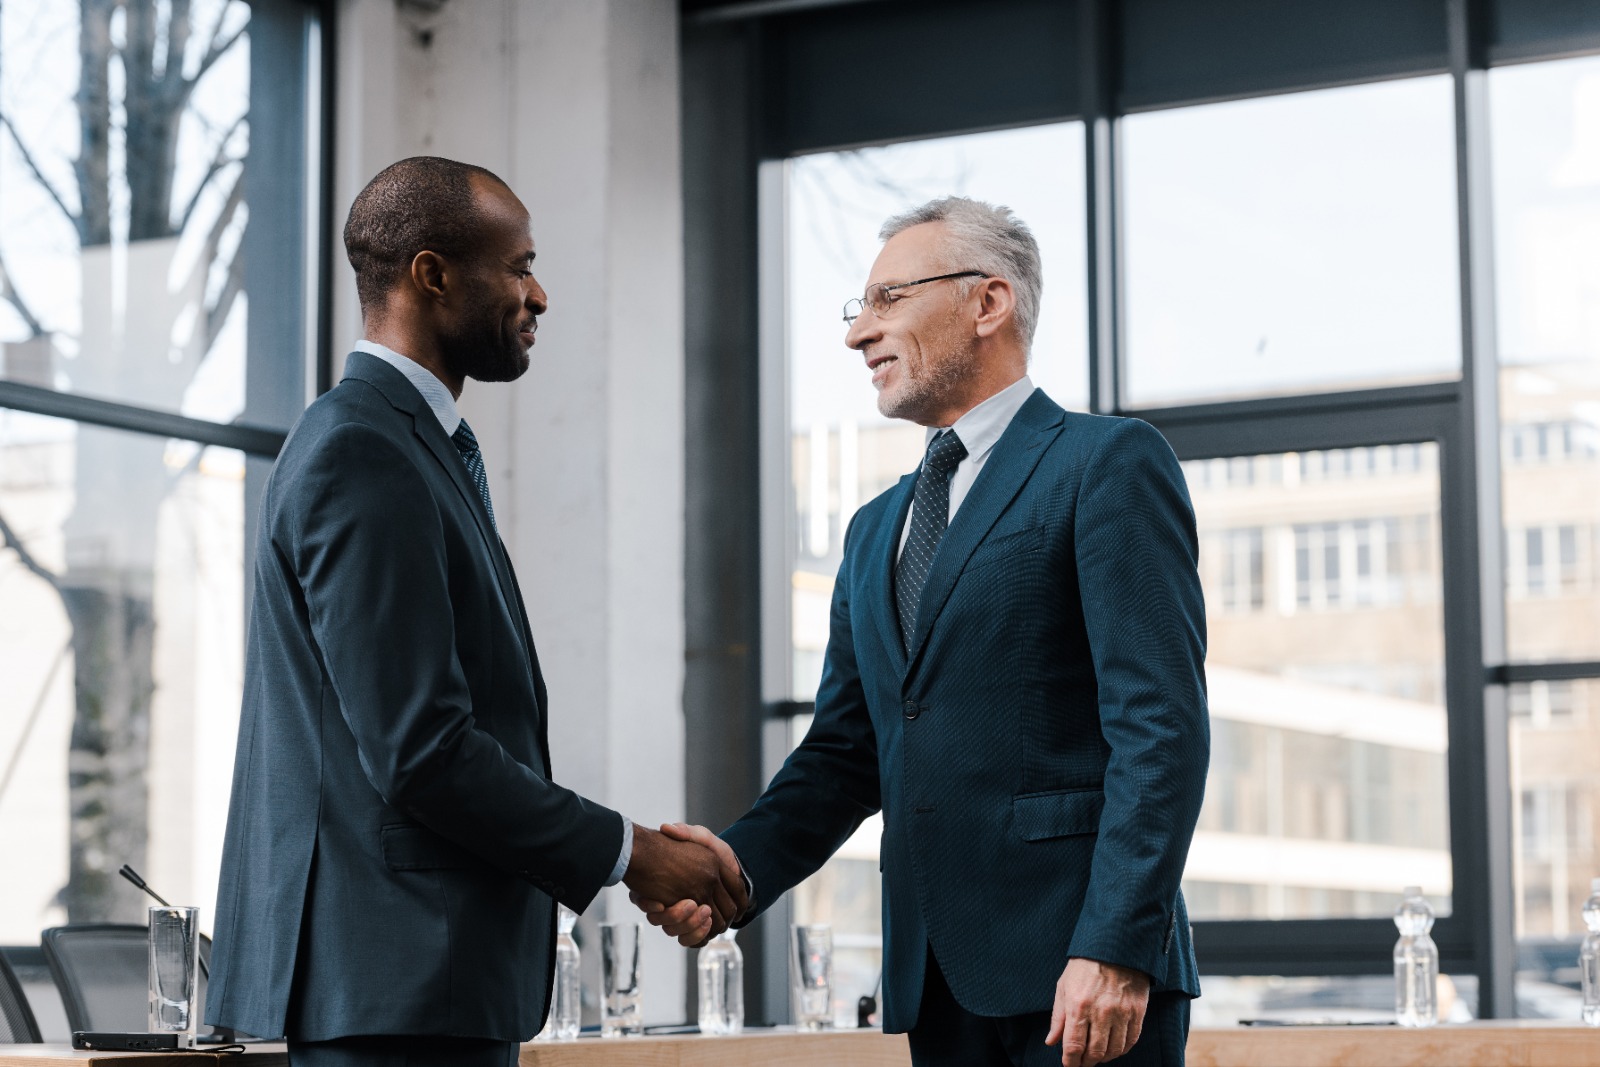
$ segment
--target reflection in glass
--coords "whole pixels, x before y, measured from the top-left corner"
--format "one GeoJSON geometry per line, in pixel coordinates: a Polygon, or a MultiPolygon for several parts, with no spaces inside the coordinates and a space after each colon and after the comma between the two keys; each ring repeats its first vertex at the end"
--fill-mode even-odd
{"type": "Polygon", "coordinates": [[[1207,669],[1212,729],[1212,762],[1205,801],[1183,884],[1192,917],[1202,919],[1388,917],[1404,884],[1421,884],[1439,913],[1448,913],[1451,876],[1447,814],[1437,447],[1429,443],[1190,461],[1184,464],[1196,511],[1209,634],[1207,669]]]}
{"type": "MultiPolygon", "coordinates": [[[[1354,976],[1325,976],[1307,977],[1202,975],[1201,984],[1205,995],[1192,1003],[1192,1025],[1198,1027],[1235,1026],[1241,1019],[1264,1019],[1285,1022],[1301,1020],[1335,1020],[1344,1022],[1381,1024],[1394,1021],[1394,979],[1389,973],[1354,976]]],[[[1476,1017],[1478,979],[1475,975],[1442,975],[1439,984],[1439,1022],[1465,1022],[1476,1017]]],[[[1381,969],[1389,963],[1387,951],[1375,964],[1381,969]]],[[[1390,896],[1391,907],[1400,903],[1399,889],[1390,896]]],[[[1519,1014],[1526,1016],[1523,1005],[1519,1000],[1519,1014]]]]}
{"type": "Polygon", "coordinates": [[[1199,399],[1341,389],[1450,378],[1459,375],[1458,275],[1451,84],[1442,75],[1133,115],[1124,120],[1126,211],[1127,400],[1136,406],[1199,399]]]}
{"type": "Polygon", "coordinates": [[[142,921],[147,901],[114,873],[129,862],[169,899],[193,902],[210,913],[226,806],[208,802],[228,792],[242,678],[243,456],[236,452],[0,410],[0,604],[0,849],[0,855],[29,859],[9,866],[0,885],[0,943],[30,944],[41,928],[70,920],[142,921]]]}
{"type": "Polygon", "coordinates": [[[1576,1018],[1581,1000],[1578,952],[1584,928],[1580,913],[1593,877],[1600,877],[1600,851],[1595,838],[1600,828],[1600,679],[1538,681],[1510,686],[1507,696],[1509,705],[1515,926],[1518,942],[1517,998],[1534,1000],[1551,1010],[1534,1012],[1537,1016],[1576,1018]]]}
{"type": "Polygon", "coordinates": [[[249,138],[250,6],[240,0],[202,0],[181,4],[134,0],[118,3],[11,0],[0,13],[0,204],[0,370],[7,379],[220,421],[232,419],[244,408],[245,308],[240,241],[248,216],[241,179],[249,138]]]}
{"type": "MultiPolygon", "coordinates": [[[[1512,661],[1600,660],[1600,202],[1600,57],[1497,68],[1489,74],[1495,228],[1498,345],[1501,362],[1501,449],[1508,648],[1512,661]]],[[[1576,1018],[1580,994],[1577,955],[1582,929],[1579,911],[1600,865],[1594,834],[1600,829],[1600,680],[1542,680],[1509,687],[1515,926],[1518,939],[1518,1011],[1537,1016],[1576,1018]]]]}
{"type": "Polygon", "coordinates": [[[1501,375],[1502,466],[1509,654],[1517,662],[1600,658],[1600,58],[1588,58],[1495,69],[1490,75],[1498,328],[1501,375]]]}

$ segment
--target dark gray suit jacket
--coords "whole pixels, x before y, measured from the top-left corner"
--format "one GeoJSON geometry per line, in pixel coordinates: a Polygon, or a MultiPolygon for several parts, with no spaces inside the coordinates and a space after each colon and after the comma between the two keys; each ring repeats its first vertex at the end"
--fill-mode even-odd
{"type": "Polygon", "coordinates": [[[434,1034],[522,1040],[537,1032],[547,1008],[553,959],[555,899],[581,912],[610,876],[622,845],[622,817],[552,782],[546,736],[546,695],[515,576],[459,454],[411,382],[377,358],[351,353],[343,382],[308,408],[287,440],[265,492],[259,535],[242,713],[219,889],[206,1021],[257,1035],[313,1040],[364,1034],[434,1034]]]}
{"type": "Polygon", "coordinates": [[[884,1027],[899,1032],[916,1024],[930,945],[958,1003],[981,1016],[1011,1016],[1051,1009],[1055,983],[1072,955],[1138,968],[1153,977],[1153,991],[1200,992],[1180,882],[1202,798],[1208,758],[1204,612],[1198,575],[1195,524],[1182,472],[1164,438],[1145,422],[1065,412],[1036,389],[998,441],[944,536],[930,568],[908,657],[895,608],[892,572],[915,483],[914,473],[859,510],[847,531],[812,728],[749,814],[725,832],[765,906],[817,869],[871,812],[883,812],[884,1027]]]}

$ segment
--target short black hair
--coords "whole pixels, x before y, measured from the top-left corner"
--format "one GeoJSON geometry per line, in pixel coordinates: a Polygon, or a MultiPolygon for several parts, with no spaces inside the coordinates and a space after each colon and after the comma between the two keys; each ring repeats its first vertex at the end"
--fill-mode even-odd
{"type": "Polygon", "coordinates": [[[485,168],[440,157],[416,156],[393,163],[374,177],[354,200],[343,233],[347,257],[356,274],[358,295],[363,312],[381,307],[419,252],[429,250],[447,257],[467,257],[481,238],[484,220],[472,188],[472,178],[479,175],[505,187],[505,182],[485,168]]]}

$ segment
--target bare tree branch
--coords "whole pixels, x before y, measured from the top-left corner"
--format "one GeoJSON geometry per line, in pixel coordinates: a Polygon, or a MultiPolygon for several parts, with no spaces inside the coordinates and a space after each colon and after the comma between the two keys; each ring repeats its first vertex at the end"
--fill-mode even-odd
{"type": "Polygon", "coordinates": [[[235,255],[229,264],[226,279],[216,301],[206,312],[206,328],[204,352],[209,353],[223,329],[232,306],[243,289],[243,256],[235,255]]]}
{"type": "Polygon", "coordinates": [[[2,515],[0,515],[0,536],[5,546],[16,552],[19,560],[26,569],[49,584],[59,593],[61,592],[61,578],[38,562],[28,550],[2,515]]]}
{"type": "Polygon", "coordinates": [[[221,33],[224,22],[220,18],[212,41],[201,61],[195,75],[187,80],[188,87],[191,91],[217,61],[245,34],[249,27],[248,20],[224,38],[219,39],[217,35],[221,33]]]}
{"type": "Polygon", "coordinates": [[[66,218],[77,227],[80,223],[79,215],[68,208],[61,196],[49,179],[43,174],[10,118],[0,113],[0,125],[4,125],[9,132],[23,160],[35,179],[45,190],[66,218]]]}
{"type": "Polygon", "coordinates": [[[182,233],[186,228],[206,188],[215,176],[228,165],[243,161],[243,158],[230,155],[227,151],[228,144],[235,133],[246,121],[246,114],[240,114],[218,141],[217,148],[212,160],[181,213],[174,232],[182,233]]]}
{"type": "Polygon", "coordinates": [[[47,332],[15,287],[8,269],[0,255],[0,298],[10,303],[24,321],[30,331],[30,336],[36,338],[47,332]]]}
{"type": "Polygon", "coordinates": [[[243,169],[234,178],[219,214],[210,227],[189,279],[191,284],[200,283],[216,259],[223,236],[243,202],[243,169]]]}
{"type": "Polygon", "coordinates": [[[47,697],[59,671],[72,649],[73,640],[69,637],[55,658],[45,677],[3,774],[0,774],[0,800],[2,800],[13,779],[33,730],[45,706],[47,697]]]}

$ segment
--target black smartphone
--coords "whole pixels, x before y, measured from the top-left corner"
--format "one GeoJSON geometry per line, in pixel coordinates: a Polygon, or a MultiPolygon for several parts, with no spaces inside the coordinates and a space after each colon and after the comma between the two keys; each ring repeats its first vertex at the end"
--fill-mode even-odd
{"type": "Polygon", "coordinates": [[[74,1031],[72,1037],[72,1048],[82,1050],[119,1051],[151,1051],[174,1050],[187,1046],[188,1033],[136,1033],[94,1032],[74,1031]]]}

